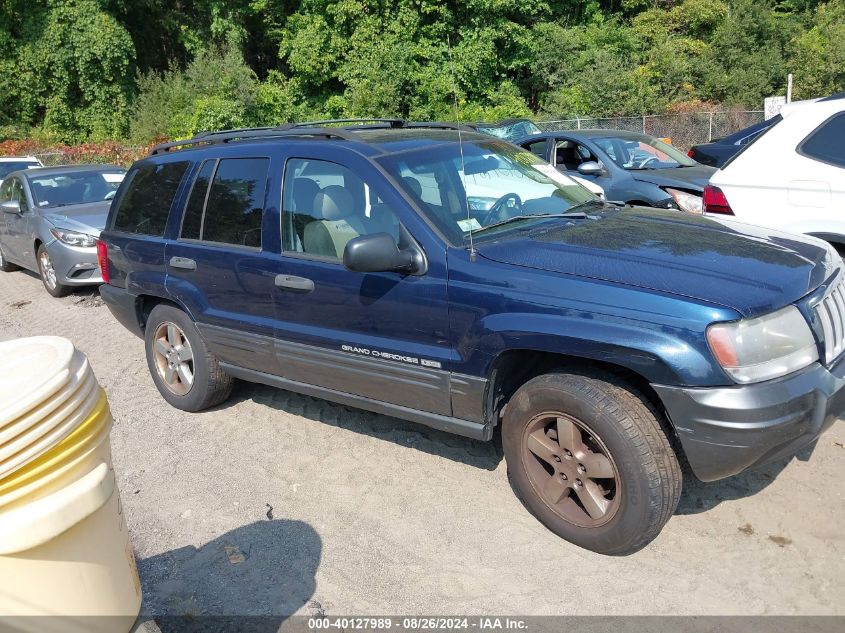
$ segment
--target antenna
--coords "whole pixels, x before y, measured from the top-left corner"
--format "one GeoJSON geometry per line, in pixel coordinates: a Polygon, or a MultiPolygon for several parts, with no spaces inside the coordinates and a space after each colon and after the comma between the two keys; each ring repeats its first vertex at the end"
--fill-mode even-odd
{"type": "Polygon", "coordinates": [[[460,115],[458,96],[458,86],[454,69],[450,39],[450,35],[447,35],[447,45],[449,60],[450,72],[453,84],[453,94],[455,105],[455,114],[458,124],[457,129],[459,144],[461,163],[461,181],[463,189],[467,214],[467,229],[469,233],[469,250],[470,260],[474,261],[476,256],[476,252],[474,248],[472,228],[472,217],[471,217],[466,184],[466,177],[464,155],[462,141],[462,121],[460,115]]]}

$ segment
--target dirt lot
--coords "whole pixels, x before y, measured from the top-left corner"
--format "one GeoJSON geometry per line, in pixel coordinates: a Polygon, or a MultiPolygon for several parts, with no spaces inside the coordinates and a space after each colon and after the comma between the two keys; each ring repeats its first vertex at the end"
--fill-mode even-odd
{"type": "Polygon", "coordinates": [[[145,613],[284,614],[533,614],[845,614],[845,502],[845,425],[840,421],[821,439],[814,453],[716,484],[688,484],[677,513],[656,542],[634,556],[610,559],[581,550],[550,534],[524,510],[510,488],[499,448],[266,387],[240,384],[228,404],[198,415],[173,410],[161,399],[146,371],[142,343],[116,323],[95,292],[85,291],[60,300],[49,298],[35,276],[21,272],[0,275],[0,340],[45,333],[66,336],[88,355],[109,397],[115,421],[112,439],[115,465],[143,580],[145,613]]]}

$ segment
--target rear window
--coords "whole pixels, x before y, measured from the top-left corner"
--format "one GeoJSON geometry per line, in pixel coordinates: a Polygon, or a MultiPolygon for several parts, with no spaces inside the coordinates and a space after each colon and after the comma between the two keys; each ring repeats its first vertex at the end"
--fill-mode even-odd
{"type": "Polygon", "coordinates": [[[112,228],[116,231],[162,237],[164,233],[170,209],[181,182],[190,164],[187,160],[161,164],[145,164],[130,171],[128,188],[119,200],[112,228]]]}
{"type": "Polygon", "coordinates": [[[191,239],[256,248],[261,248],[261,227],[270,161],[268,158],[239,158],[206,161],[201,168],[193,187],[186,206],[181,233],[182,239],[191,239]]]}
{"type": "Polygon", "coordinates": [[[828,119],[808,136],[798,147],[798,152],[803,155],[836,166],[845,167],[845,125],[845,113],[839,113],[828,119]]]}

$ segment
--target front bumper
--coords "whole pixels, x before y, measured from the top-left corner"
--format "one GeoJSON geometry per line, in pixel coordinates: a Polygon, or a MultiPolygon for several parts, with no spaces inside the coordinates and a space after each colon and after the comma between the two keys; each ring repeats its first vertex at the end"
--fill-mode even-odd
{"type": "Polygon", "coordinates": [[[47,247],[59,284],[70,286],[96,285],[104,283],[98,266],[96,247],[86,248],[71,246],[54,239],[47,247]]]}
{"type": "Polygon", "coordinates": [[[789,457],[814,442],[845,410],[845,361],[841,361],[829,370],[818,363],[787,377],[758,384],[732,387],[694,388],[653,385],[663,404],[676,431],[688,461],[695,475],[703,481],[712,481],[731,476],[753,466],[789,457]]]}

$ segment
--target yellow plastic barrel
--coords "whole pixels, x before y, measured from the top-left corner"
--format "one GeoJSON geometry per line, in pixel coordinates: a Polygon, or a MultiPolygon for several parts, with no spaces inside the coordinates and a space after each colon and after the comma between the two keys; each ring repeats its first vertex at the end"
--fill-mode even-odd
{"type": "Polygon", "coordinates": [[[112,419],[104,391],[99,386],[86,358],[64,338],[37,337],[0,344],[0,579],[0,616],[8,630],[128,632],[140,610],[141,592],[134,557],[115,482],[109,438],[112,419]],[[27,618],[34,615],[51,617],[27,618]]]}

